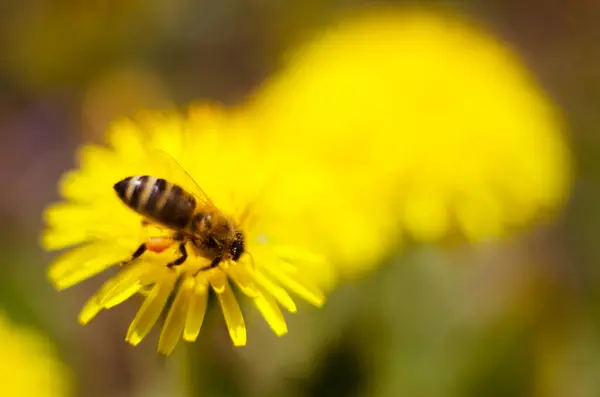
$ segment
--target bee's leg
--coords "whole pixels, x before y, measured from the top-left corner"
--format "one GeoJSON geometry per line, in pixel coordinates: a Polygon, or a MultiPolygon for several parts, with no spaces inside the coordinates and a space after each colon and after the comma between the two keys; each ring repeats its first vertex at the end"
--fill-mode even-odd
{"type": "Polygon", "coordinates": [[[133,254],[131,258],[122,262],[121,261],[121,266],[123,266],[127,265],[133,261],[134,260],[138,258],[147,251],[148,248],[146,243],[142,243],[136,250],[133,254]]]}
{"type": "Polygon", "coordinates": [[[222,257],[220,256],[218,256],[212,261],[208,267],[209,269],[212,268],[217,267],[220,263],[222,261],[222,257]]]}
{"type": "Polygon", "coordinates": [[[183,241],[186,239],[186,235],[183,233],[179,231],[176,231],[172,237],[173,240],[182,242],[183,241]]]}
{"type": "Polygon", "coordinates": [[[147,244],[146,243],[142,243],[136,250],[132,256],[132,260],[137,258],[141,256],[142,254],[146,252],[147,248],[147,244]]]}
{"type": "Polygon", "coordinates": [[[184,263],[187,259],[188,255],[185,246],[185,242],[184,242],[179,245],[179,250],[181,254],[182,255],[167,265],[168,268],[173,268],[174,266],[178,266],[184,263]]]}
{"type": "Polygon", "coordinates": [[[127,265],[134,260],[138,258],[147,251],[158,253],[162,252],[172,246],[175,241],[180,241],[180,238],[176,238],[157,236],[159,237],[150,237],[147,242],[141,244],[136,250],[133,254],[131,258],[122,262],[121,266],[127,265]]]}
{"type": "Polygon", "coordinates": [[[222,257],[220,256],[216,258],[207,266],[203,266],[205,267],[200,268],[195,272],[193,276],[196,276],[199,272],[208,270],[214,268],[218,266],[222,260],[222,257]]]}

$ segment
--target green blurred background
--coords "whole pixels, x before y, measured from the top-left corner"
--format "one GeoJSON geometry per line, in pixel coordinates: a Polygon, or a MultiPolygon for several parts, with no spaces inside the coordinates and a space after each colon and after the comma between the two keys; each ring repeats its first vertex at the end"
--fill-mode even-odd
{"type": "MultiPolygon", "coordinates": [[[[581,0],[566,2],[543,0],[506,1],[418,2],[429,6],[455,9],[479,21],[512,46],[566,114],[577,170],[574,192],[559,223],[501,244],[466,248],[416,247],[394,256],[368,277],[337,289],[324,309],[303,308],[289,320],[290,334],[277,340],[261,321],[249,315],[249,345],[242,349],[232,349],[218,311],[209,312],[207,329],[193,348],[201,359],[182,372],[183,348],[168,360],[155,354],[156,331],[136,349],[124,343],[124,334],[138,304],[130,301],[83,328],[75,320],[82,304],[105,278],[99,277],[59,294],[46,280],[46,267],[54,255],[42,252],[38,245],[42,207],[57,199],[56,182],[63,171],[73,166],[73,152],[81,142],[99,141],[106,126],[115,117],[134,114],[138,109],[185,107],[189,102],[208,99],[236,105],[258,84],[279,68],[285,51],[344,10],[365,6],[366,1],[187,0],[165,1],[136,0],[79,2],[70,0],[9,0],[0,4],[0,179],[3,189],[0,198],[0,305],[14,322],[41,330],[56,344],[59,356],[70,368],[76,396],[181,396],[187,383],[195,383],[205,396],[425,396],[490,396],[587,397],[600,396],[600,282],[598,238],[600,234],[600,117],[600,2],[581,0]],[[180,377],[181,372],[196,374],[192,379],[180,377]]],[[[2,395],[32,395],[7,389],[2,395]]]]}

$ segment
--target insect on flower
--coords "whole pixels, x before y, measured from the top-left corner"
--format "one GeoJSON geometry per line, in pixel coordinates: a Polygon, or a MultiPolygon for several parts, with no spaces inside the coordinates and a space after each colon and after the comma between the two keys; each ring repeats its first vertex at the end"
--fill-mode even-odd
{"type": "Polygon", "coordinates": [[[193,109],[188,117],[175,113],[146,114],[136,119],[116,122],[107,134],[107,146],[84,145],[79,152],[79,168],[65,173],[59,185],[62,202],[51,204],[44,212],[46,226],[42,233],[42,245],[47,250],[66,250],[53,261],[48,270],[49,279],[58,290],[69,288],[112,267],[119,268],[85,304],[79,315],[79,322],[86,325],[101,312],[115,307],[142,292],[143,302],[127,330],[126,341],[135,346],[141,342],[164,314],[157,350],[166,355],[171,353],[180,339],[190,342],[197,340],[203,324],[209,297],[217,299],[233,344],[239,347],[246,344],[246,325],[238,300],[242,295],[249,299],[277,336],[287,334],[287,324],[281,308],[293,314],[298,309],[290,292],[317,307],[324,303],[326,286],[332,278],[331,264],[321,254],[308,251],[286,239],[286,228],[298,226],[278,221],[274,211],[261,200],[263,189],[268,182],[261,178],[265,167],[252,159],[260,158],[256,143],[243,134],[221,134],[237,125],[237,120],[217,107],[205,106],[193,109]],[[220,165],[207,169],[207,163],[220,165]],[[227,161],[223,161],[223,153],[227,153],[227,161]],[[201,162],[197,153],[203,153],[201,162]]]}
{"type": "MultiPolygon", "coordinates": [[[[119,198],[130,208],[146,218],[142,221],[145,225],[156,223],[175,232],[170,236],[153,236],[139,246],[129,261],[133,261],[148,251],[160,253],[178,242],[180,256],[166,266],[170,268],[182,264],[188,259],[187,243],[200,256],[210,260],[210,264],[196,271],[206,270],[217,266],[223,261],[237,261],[245,252],[245,238],[240,226],[216,207],[210,199],[192,178],[173,159],[174,169],[181,168],[181,176],[186,176],[195,191],[190,193],[180,186],[158,177],[146,175],[128,177],[116,183],[114,188],[119,198]]],[[[170,158],[165,152],[159,152],[164,154],[165,159],[170,158]]]]}

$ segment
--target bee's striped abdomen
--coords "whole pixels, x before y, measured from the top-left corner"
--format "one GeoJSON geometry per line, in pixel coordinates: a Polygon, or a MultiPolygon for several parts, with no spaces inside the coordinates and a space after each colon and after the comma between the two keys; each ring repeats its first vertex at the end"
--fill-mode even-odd
{"type": "Polygon", "coordinates": [[[163,179],[150,176],[132,176],[124,179],[113,186],[119,198],[133,210],[150,219],[174,229],[182,229],[186,227],[191,219],[196,206],[196,201],[194,197],[179,186],[171,183],[163,179]]]}

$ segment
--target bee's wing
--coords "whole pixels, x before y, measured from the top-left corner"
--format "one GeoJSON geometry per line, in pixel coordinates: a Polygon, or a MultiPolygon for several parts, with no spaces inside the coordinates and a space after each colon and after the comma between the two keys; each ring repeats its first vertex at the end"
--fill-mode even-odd
{"type": "Polygon", "coordinates": [[[213,202],[210,198],[198,184],[195,180],[175,158],[162,149],[152,148],[151,150],[151,157],[157,169],[162,171],[163,175],[155,175],[158,177],[162,177],[168,181],[177,184],[193,195],[194,195],[198,202],[207,205],[214,206],[213,202]]]}

